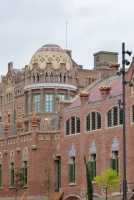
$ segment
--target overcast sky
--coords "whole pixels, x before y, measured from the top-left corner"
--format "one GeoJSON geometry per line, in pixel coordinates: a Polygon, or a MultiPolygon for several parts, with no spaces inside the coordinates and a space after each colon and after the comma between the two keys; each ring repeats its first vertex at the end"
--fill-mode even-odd
{"type": "MultiPolygon", "coordinates": [[[[93,67],[93,54],[99,51],[110,51],[119,52],[119,63],[121,63],[121,54],[122,42],[126,42],[126,49],[132,50],[134,56],[134,0],[58,0],[0,0],[0,74],[6,75],[8,62],[12,61],[15,68],[21,68],[28,64],[29,64],[31,58],[35,51],[45,44],[52,43],[59,45],[61,48],[66,49],[66,21],[67,23],[67,48],[72,50],[73,59],[79,64],[85,65],[85,68],[92,69],[93,67]]],[[[130,62],[133,58],[129,58],[130,62]]]]}

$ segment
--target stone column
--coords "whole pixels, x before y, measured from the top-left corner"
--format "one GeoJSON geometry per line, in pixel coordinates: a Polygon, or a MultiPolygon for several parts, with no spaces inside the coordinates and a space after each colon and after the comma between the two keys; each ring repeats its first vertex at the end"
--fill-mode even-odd
{"type": "Polygon", "coordinates": [[[68,89],[66,93],[67,97],[66,98],[68,101],[70,98],[70,90],[68,89]]]}
{"type": "Polygon", "coordinates": [[[30,109],[30,113],[32,113],[33,102],[32,91],[31,89],[29,92],[29,97],[30,109]]]}
{"type": "Polygon", "coordinates": [[[54,112],[57,112],[57,87],[55,87],[54,90],[54,112]]]}
{"type": "Polygon", "coordinates": [[[24,95],[24,113],[27,114],[27,92],[25,90],[24,95]]]}
{"type": "Polygon", "coordinates": [[[41,112],[42,113],[44,113],[44,88],[40,88],[41,92],[41,96],[40,100],[41,108],[40,106],[41,112]]]}

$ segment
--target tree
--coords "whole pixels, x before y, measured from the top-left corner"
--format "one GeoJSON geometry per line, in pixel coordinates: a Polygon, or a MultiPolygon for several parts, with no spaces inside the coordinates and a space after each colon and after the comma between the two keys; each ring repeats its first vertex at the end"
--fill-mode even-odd
{"type": "Polygon", "coordinates": [[[44,166],[42,179],[42,183],[43,187],[47,190],[47,194],[49,197],[50,190],[51,192],[54,187],[55,181],[56,180],[55,177],[53,166],[51,161],[48,157],[48,159],[46,159],[44,166]]]}
{"type": "Polygon", "coordinates": [[[95,181],[98,185],[98,187],[104,190],[106,195],[106,200],[107,200],[107,191],[109,190],[116,189],[120,188],[120,174],[117,173],[116,170],[114,170],[110,168],[108,169],[104,171],[103,170],[100,176],[96,176],[94,179],[95,181]]]}
{"type": "Polygon", "coordinates": [[[86,160],[85,154],[84,156],[84,161],[86,169],[86,174],[87,188],[87,194],[88,200],[93,200],[93,189],[90,175],[88,164],[86,160]]]}

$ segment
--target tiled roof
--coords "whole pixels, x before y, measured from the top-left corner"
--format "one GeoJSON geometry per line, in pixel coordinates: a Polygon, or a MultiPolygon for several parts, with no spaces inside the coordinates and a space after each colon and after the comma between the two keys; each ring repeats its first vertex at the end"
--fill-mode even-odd
{"type": "MultiPolygon", "coordinates": [[[[90,95],[88,104],[98,101],[102,100],[101,99],[101,94],[99,90],[100,87],[105,86],[111,87],[110,96],[109,94],[108,98],[111,98],[122,94],[122,77],[117,75],[114,76],[108,77],[107,77],[104,79],[103,79],[100,81],[94,86],[87,91],[87,92],[91,94],[90,95]]],[[[81,105],[81,101],[79,97],[76,101],[75,101],[64,110],[70,110],[80,106],[81,105]]]]}

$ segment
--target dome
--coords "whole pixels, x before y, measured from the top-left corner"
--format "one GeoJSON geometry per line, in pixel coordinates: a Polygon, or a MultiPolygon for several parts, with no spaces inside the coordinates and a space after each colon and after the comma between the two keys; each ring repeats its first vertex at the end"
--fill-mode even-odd
{"type": "Polygon", "coordinates": [[[45,69],[47,63],[52,63],[52,65],[53,69],[57,69],[59,68],[61,63],[67,64],[66,65],[66,69],[68,70],[72,69],[72,63],[71,59],[65,50],[64,50],[59,46],[55,44],[48,44],[44,45],[39,49],[36,51],[32,57],[28,67],[31,71],[34,63],[38,63],[38,67],[41,69],[45,69]]]}

